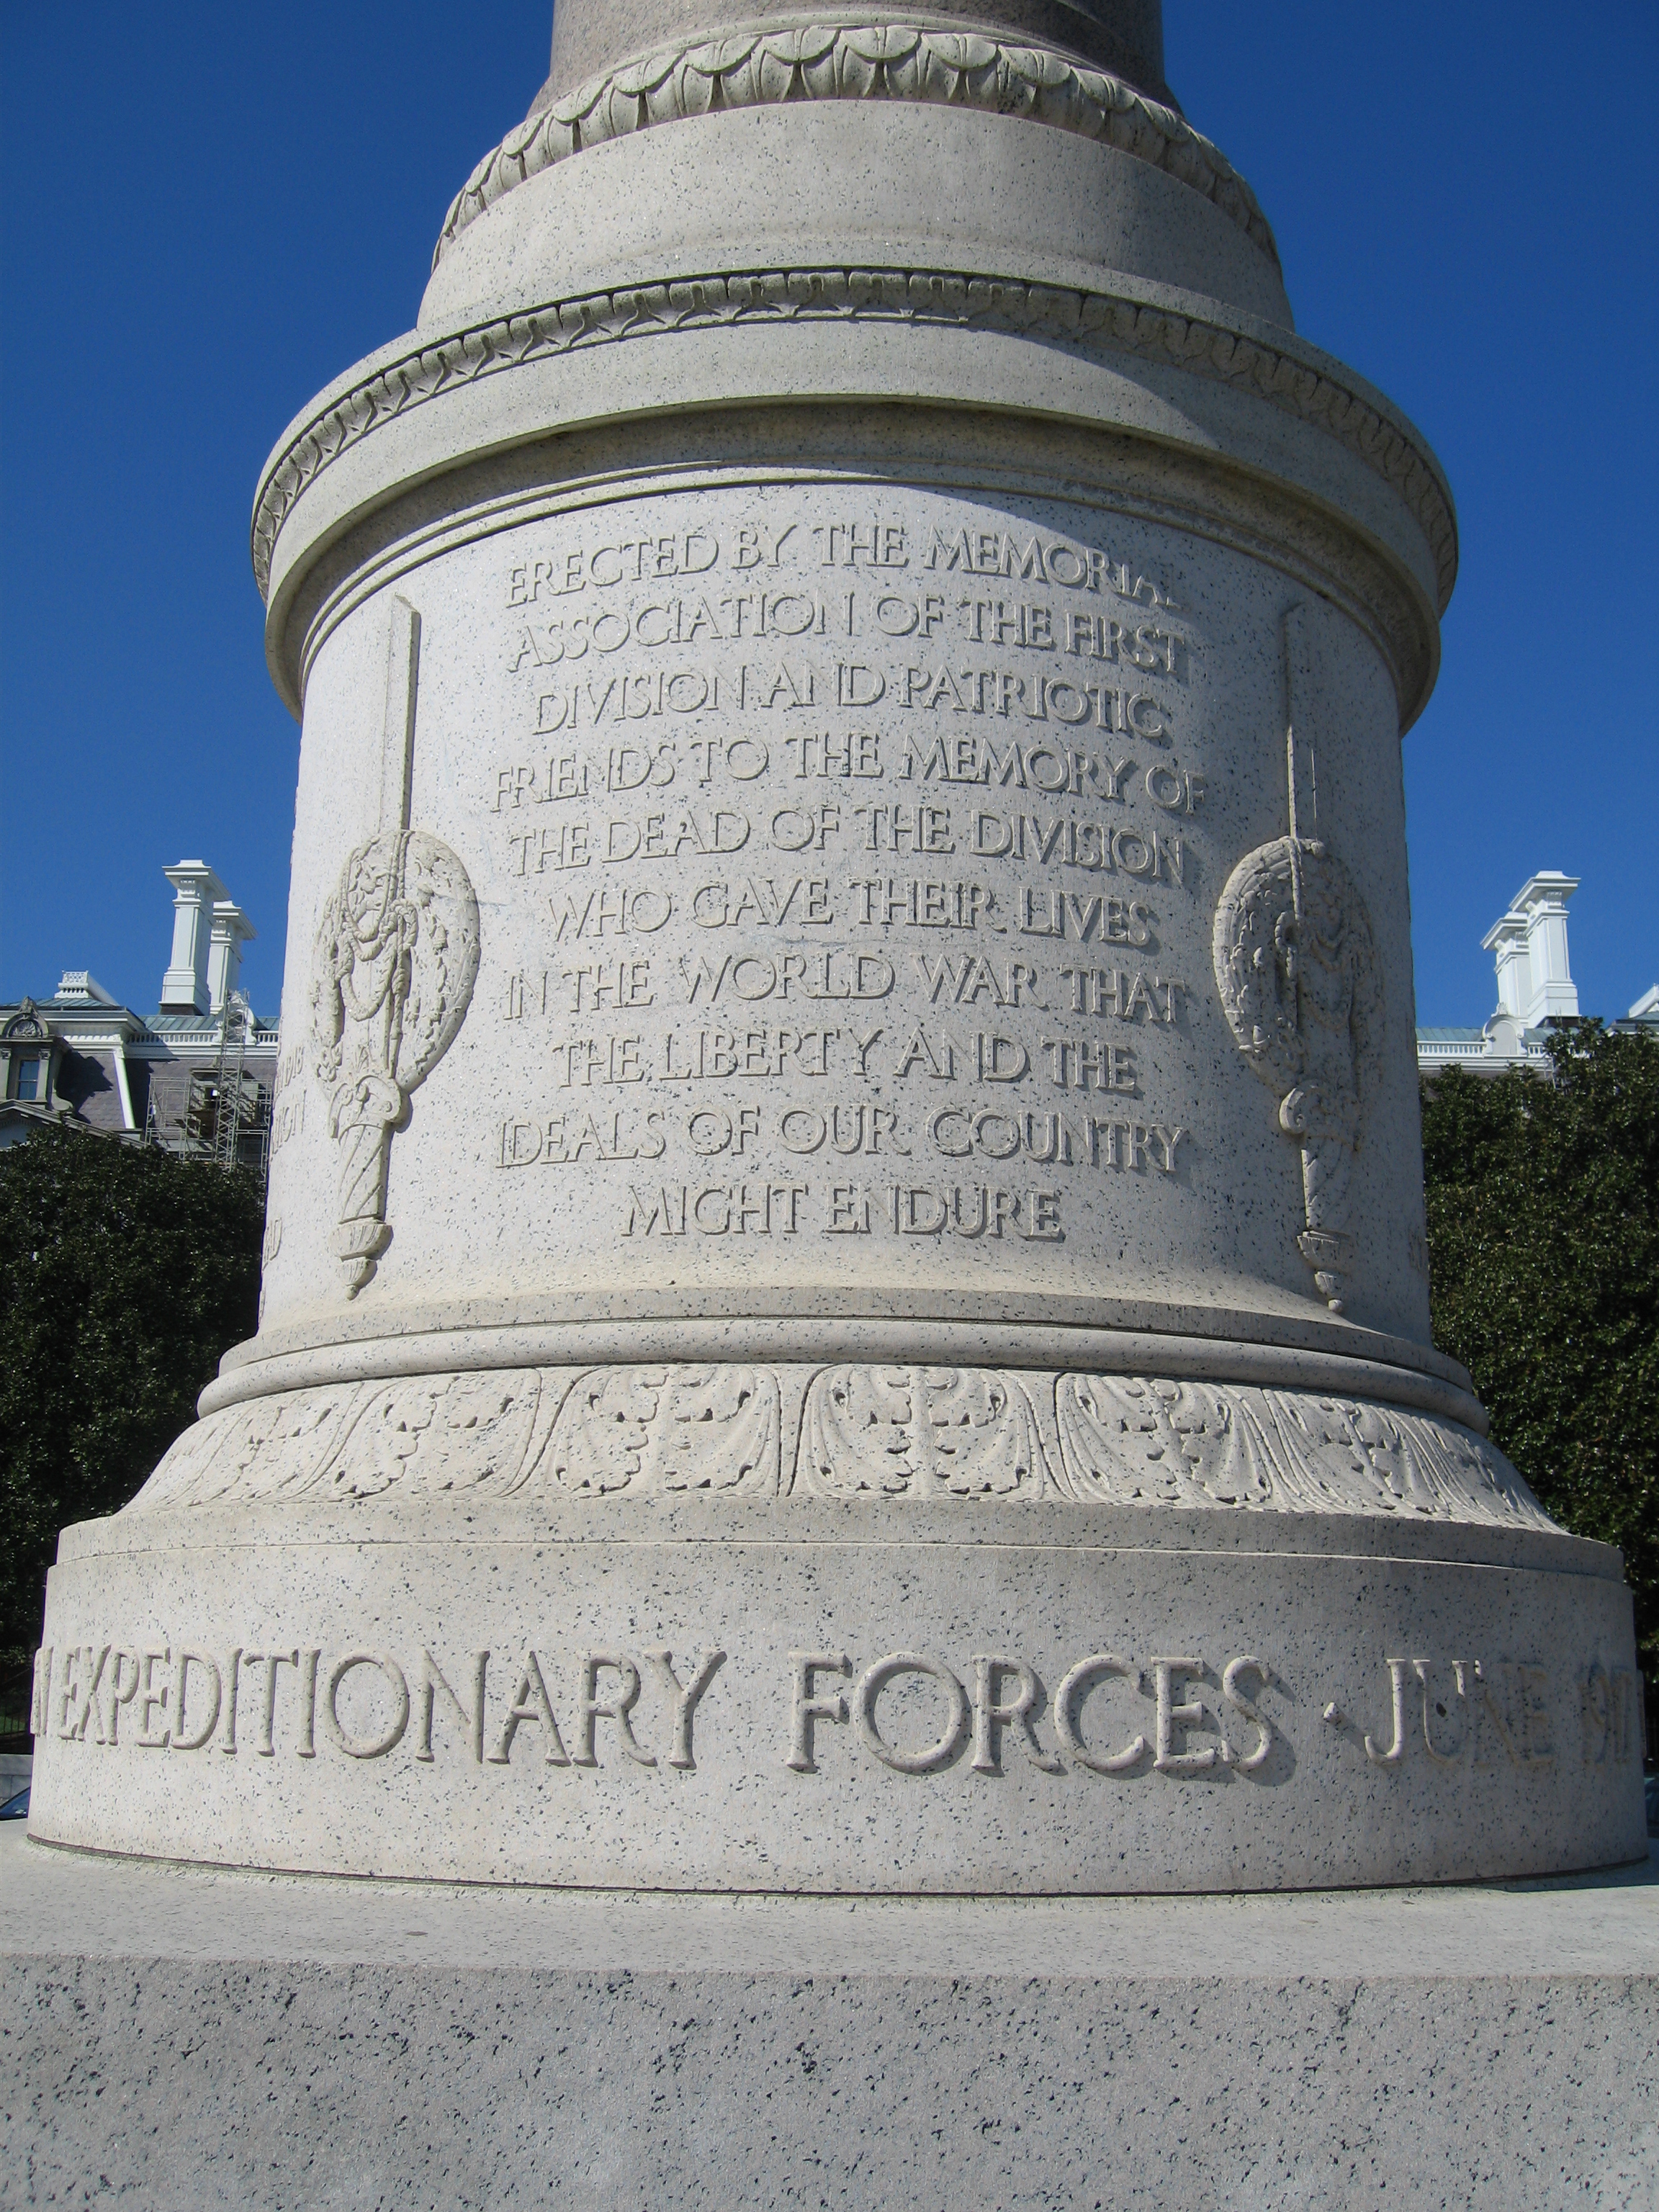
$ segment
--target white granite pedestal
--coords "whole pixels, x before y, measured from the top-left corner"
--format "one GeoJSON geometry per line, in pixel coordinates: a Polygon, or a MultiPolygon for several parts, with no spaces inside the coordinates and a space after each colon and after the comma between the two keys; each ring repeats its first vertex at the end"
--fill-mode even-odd
{"type": "Polygon", "coordinates": [[[213,1873],[52,1850],[0,1831],[0,2205],[138,2203],[155,2212],[477,2206],[988,2208],[1500,2208],[1505,2212],[1649,2212],[1659,2199],[1659,1852],[1643,1869],[1528,1884],[1236,1898],[895,1900],[617,1895],[213,1873]]]}
{"type": "MultiPolygon", "coordinates": [[[[40,1656],[31,1834],[57,1845],[294,1873],[646,1890],[1035,1896],[1300,1888],[1541,1875],[1643,1856],[1642,1735],[1619,1553],[1553,1530],[1520,1491],[1470,1479],[1462,1515],[1081,1504],[1050,1497],[890,1498],[394,1495],[135,1510],[66,1533],[52,1578],[53,1642],[40,1656]]],[[[1035,1403],[1012,1377],[1007,1402],[1035,1403]]]]}
{"type": "Polygon", "coordinates": [[[1432,690],[1458,552],[1449,487],[1413,424],[1294,327],[1272,232],[1245,183],[1166,100],[1158,0],[981,0],[802,17],[724,0],[561,0],[550,83],[455,200],[415,328],[338,378],[284,433],[259,483],[252,545],[274,681],[303,724],[260,1320],[131,1507],[63,1535],[37,1664],[30,1838],[0,1836],[0,2202],[179,2206],[1495,2206],[1654,2204],[1659,1898],[1644,1860],[1638,1674],[1620,1559],[1549,1522],[1431,1334],[1400,741],[1432,690]]]}
{"type": "MultiPolygon", "coordinates": [[[[273,680],[303,723],[260,1316],[137,1500],[62,1537],[35,1672],[34,1842],[280,1875],[802,1899],[784,1931],[840,1926],[826,1898],[907,1898],[888,1954],[912,1972],[924,1898],[995,1898],[962,1925],[1023,1929],[1020,1899],[1528,1878],[1627,1864],[1644,1850],[1633,1619],[1618,1555],[1550,1523],[1431,1331],[1400,741],[1431,695],[1458,552],[1449,486],[1419,432],[1382,394],[1297,332],[1272,232],[1243,179],[1166,100],[1158,0],[1000,0],[756,19],[738,0],[562,0],[550,83],[456,198],[414,329],[345,373],[294,420],[260,479],[252,539],[273,680]]],[[[1143,2115],[1078,2122],[1139,2175],[1202,2081],[1316,2046],[1246,2002],[1135,2079],[1143,2115]]],[[[1032,2081],[1083,2081],[1099,1992],[1030,2031],[1032,2081]]],[[[614,2148],[653,2076],[619,2026],[601,2072],[629,2085],[597,2138],[614,2148]]],[[[919,2084],[963,2081],[976,2028],[912,2047],[919,2084]]],[[[719,2035],[693,2068],[705,2106],[736,2079],[719,2035]]],[[[1065,1915],[1037,1990],[1081,1985],[1065,1915]]],[[[1383,2022],[1381,2079],[1410,2077],[1412,2035],[1383,2022]]],[[[419,1988],[384,2013],[424,2034],[443,2010],[419,1988]]],[[[823,2058],[798,2106],[802,2142],[823,2124],[823,2058]]],[[[738,1925],[714,1901],[663,1926],[738,1925]]]]}

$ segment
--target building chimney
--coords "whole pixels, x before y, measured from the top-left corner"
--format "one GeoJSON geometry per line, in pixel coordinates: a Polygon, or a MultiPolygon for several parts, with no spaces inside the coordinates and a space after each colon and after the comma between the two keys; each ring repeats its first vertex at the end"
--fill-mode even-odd
{"type": "Polygon", "coordinates": [[[1531,878],[1516,896],[1512,908],[1525,917],[1529,991],[1524,1019],[1533,1028],[1548,1021],[1577,1018],[1579,1012],[1578,995],[1570,973],[1566,905],[1580,882],[1559,872],[1543,872],[1531,878]]]}
{"type": "Polygon", "coordinates": [[[1517,1024],[1523,1023],[1530,994],[1529,972],[1525,916],[1515,912],[1506,912],[1482,939],[1483,948],[1495,952],[1498,1002],[1495,1015],[1517,1024]]]}
{"type": "Polygon", "coordinates": [[[1577,1018],[1579,1010],[1577,993],[1570,974],[1566,905],[1580,882],[1559,872],[1541,872],[1528,879],[1482,941],[1484,948],[1495,952],[1499,1005],[1496,1014],[1532,1029],[1553,1020],[1577,1018]]]}
{"type": "Polygon", "coordinates": [[[241,909],[227,898],[216,900],[213,904],[207,970],[210,1012],[220,1013],[237,988],[243,944],[257,936],[256,929],[241,909]]]}
{"type": "Polygon", "coordinates": [[[185,860],[163,872],[175,889],[174,927],[171,960],[162,980],[160,1010],[163,1012],[205,1014],[211,1004],[207,975],[212,908],[216,902],[228,900],[226,890],[213,871],[199,860],[185,860]]]}
{"type": "Polygon", "coordinates": [[[64,971],[54,997],[57,1003],[86,1004],[114,1006],[117,1003],[111,994],[93,977],[88,970],[77,971],[64,971]]]}

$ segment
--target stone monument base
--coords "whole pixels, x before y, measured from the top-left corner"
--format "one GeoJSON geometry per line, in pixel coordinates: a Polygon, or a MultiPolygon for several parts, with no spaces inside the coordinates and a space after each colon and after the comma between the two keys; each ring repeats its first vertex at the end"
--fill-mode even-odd
{"type": "Polygon", "coordinates": [[[47,1844],[298,1873],[623,1889],[1015,1895],[1295,1889],[1545,1875],[1628,1862],[1645,1850],[1638,1685],[1618,1553],[1553,1530],[1522,1496],[1491,1486],[1443,1519],[1425,1489],[1388,1513],[938,1498],[339,1498],[135,1510],[65,1531],[49,1588],[29,1832],[47,1844]]]}
{"type": "Polygon", "coordinates": [[[1640,1869],[1533,1884],[1233,1898],[1034,1900],[641,1898],[211,1873],[55,1850],[0,1830],[0,2203],[68,2203],[102,2187],[164,2212],[225,2201],[246,2209],[442,2204],[945,2207],[1457,2207],[1648,2212],[1659,2200],[1659,1849],[1640,1869]]]}

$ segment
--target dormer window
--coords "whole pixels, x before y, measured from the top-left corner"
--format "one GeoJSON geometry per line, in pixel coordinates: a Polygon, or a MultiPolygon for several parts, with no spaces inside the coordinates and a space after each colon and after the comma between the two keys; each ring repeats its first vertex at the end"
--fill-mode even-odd
{"type": "Polygon", "coordinates": [[[33,1001],[26,998],[0,1033],[0,1095],[5,1101],[51,1104],[56,1042],[33,1001]]]}

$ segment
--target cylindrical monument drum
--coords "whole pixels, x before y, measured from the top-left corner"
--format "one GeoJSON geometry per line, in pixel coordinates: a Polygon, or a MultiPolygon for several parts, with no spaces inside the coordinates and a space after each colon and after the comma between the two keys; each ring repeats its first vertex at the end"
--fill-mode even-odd
{"type": "Polygon", "coordinates": [[[253,532],[274,679],[304,720],[261,1321],[131,1508],[64,1535],[38,1672],[35,1835],[104,1850],[321,1871],[634,1887],[1024,1893],[1279,1887],[1534,1873],[1626,1860],[1644,1848],[1632,1613],[1617,1553],[1559,1532],[1486,1437],[1467,1376],[1430,1342],[1400,740],[1431,688],[1456,551],[1450,494],[1416,430],[1364,381],[1295,336],[1271,232],[1246,185],[1170,103],[1156,0],[994,0],[957,9],[755,17],[707,0],[561,0],[550,85],[451,210],[416,330],[353,369],[295,422],[260,483],[253,532]]]}

